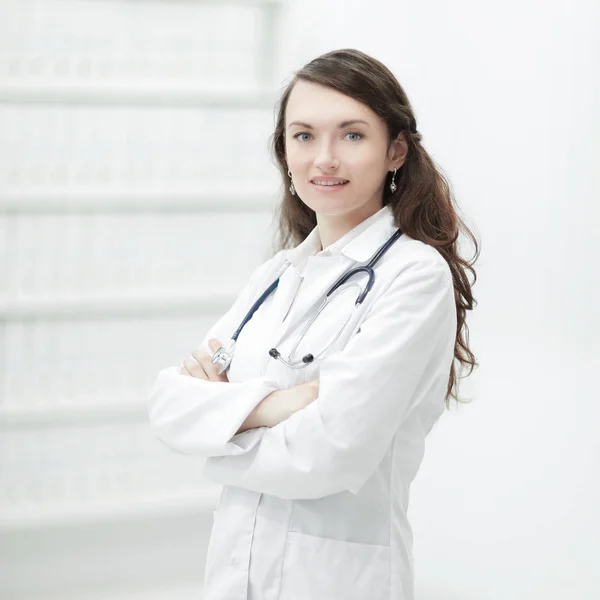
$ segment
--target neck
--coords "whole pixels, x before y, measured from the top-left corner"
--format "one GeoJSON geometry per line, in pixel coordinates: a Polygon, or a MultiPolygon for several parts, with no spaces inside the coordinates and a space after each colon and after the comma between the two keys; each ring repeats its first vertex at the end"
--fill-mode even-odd
{"type": "Polygon", "coordinates": [[[353,212],[341,215],[331,215],[317,214],[317,222],[322,250],[328,247],[334,243],[365,220],[380,210],[383,206],[374,207],[362,207],[358,210],[353,212]]]}

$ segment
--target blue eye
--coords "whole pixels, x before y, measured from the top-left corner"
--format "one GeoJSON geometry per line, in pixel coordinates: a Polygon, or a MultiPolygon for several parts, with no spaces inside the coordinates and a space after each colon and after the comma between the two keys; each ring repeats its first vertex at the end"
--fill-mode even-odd
{"type": "Polygon", "coordinates": [[[306,132],[300,132],[294,135],[294,137],[300,141],[309,141],[306,139],[301,139],[300,135],[301,136],[310,136],[312,135],[306,132]]]}
{"type": "Polygon", "coordinates": [[[352,141],[358,141],[363,138],[363,135],[361,133],[357,132],[349,132],[345,135],[350,136],[359,136],[356,138],[350,140],[352,141]]]}

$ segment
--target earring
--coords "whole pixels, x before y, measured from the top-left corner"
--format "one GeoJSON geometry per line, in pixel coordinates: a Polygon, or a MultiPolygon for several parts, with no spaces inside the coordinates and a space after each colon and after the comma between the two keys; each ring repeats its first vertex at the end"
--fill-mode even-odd
{"type": "Polygon", "coordinates": [[[289,169],[288,171],[288,175],[290,178],[290,183],[289,190],[292,195],[295,195],[295,189],[292,178],[292,175],[289,169]]]}
{"type": "Polygon", "coordinates": [[[393,173],[392,178],[390,185],[390,190],[393,195],[396,192],[397,188],[397,186],[394,180],[396,173],[397,169],[395,168],[393,173]]]}

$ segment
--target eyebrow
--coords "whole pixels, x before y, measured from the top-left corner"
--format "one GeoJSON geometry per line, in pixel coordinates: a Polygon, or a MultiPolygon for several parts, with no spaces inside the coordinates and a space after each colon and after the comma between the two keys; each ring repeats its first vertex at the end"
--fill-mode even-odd
{"type": "MultiPolygon", "coordinates": [[[[369,123],[363,120],[359,119],[352,119],[341,122],[337,127],[341,129],[354,124],[363,124],[369,126],[369,123]]],[[[288,129],[289,128],[295,125],[309,129],[314,129],[311,125],[303,122],[297,121],[293,121],[288,125],[288,129]]]]}

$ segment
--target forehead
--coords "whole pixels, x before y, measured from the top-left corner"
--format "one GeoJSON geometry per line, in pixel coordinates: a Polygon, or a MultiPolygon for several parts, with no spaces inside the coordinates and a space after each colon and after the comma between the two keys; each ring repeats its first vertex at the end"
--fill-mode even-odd
{"type": "Polygon", "coordinates": [[[297,120],[310,124],[316,127],[320,125],[329,125],[333,121],[337,122],[352,119],[362,119],[371,123],[375,123],[380,119],[371,109],[362,103],[336,90],[320,84],[298,80],[291,91],[286,110],[285,119],[286,125],[292,121],[297,120]]]}

